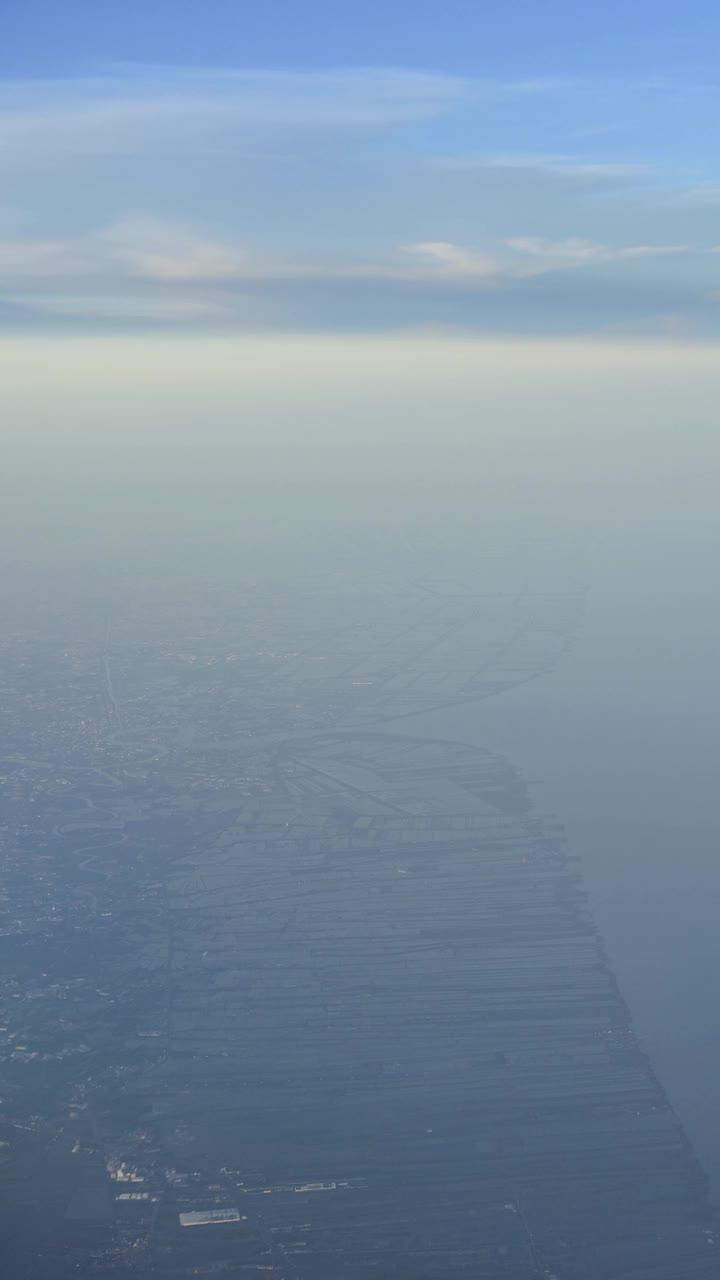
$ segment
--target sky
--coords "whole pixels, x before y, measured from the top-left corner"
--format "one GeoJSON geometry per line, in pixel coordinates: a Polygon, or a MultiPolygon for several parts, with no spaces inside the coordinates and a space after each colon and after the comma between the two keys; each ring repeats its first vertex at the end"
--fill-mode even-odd
{"type": "Polygon", "coordinates": [[[682,11],[664,0],[594,6],[566,3],[397,2],[236,4],[231,0],[127,0],[121,5],[75,0],[5,0],[0,45],[0,324],[8,334],[92,334],[459,331],[491,336],[706,342],[720,333],[720,161],[715,136],[720,90],[716,61],[720,10],[694,0],[682,11]]]}

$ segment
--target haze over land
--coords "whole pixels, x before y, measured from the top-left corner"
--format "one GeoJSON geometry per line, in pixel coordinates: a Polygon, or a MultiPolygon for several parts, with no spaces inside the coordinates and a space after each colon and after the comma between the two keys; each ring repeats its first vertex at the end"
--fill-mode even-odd
{"type": "Polygon", "coordinates": [[[426,334],[409,337],[51,338],[6,341],[2,367],[10,413],[3,484],[5,634],[8,1037],[9,1253],[16,1275],[52,1274],[94,1255],[119,1272],[238,1262],[291,1275],[368,1275],[380,1257],[389,1274],[427,1276],[472,1264],[489,1274],[629,1276],[652,1257],[656,1275],[713,1274],[714,1227],[682,1121],[709,1171],[717,1171],[716,1077],[706,1064],[714,944],[711,773],[683,782],[683,740],[709,732],[695,692],[677,693],[690,642],[700,683],[712,674],[715,446],[708,411],[720,379],[713,349],[702,345],[505,342],[426,334]],[[611,939],[645,1044],[664,1068],[659,1085],[642,1056],[577,881],[576,854],[603,933],[611,939]],[[238,1214],[189,1247],[180,1213],[238,1214]],[[46,1206],[43,1233],[17,1190],[29,1176],[46,1206]],[[622,1250],[599,1244],[609,1218],[627,1234],[622,1250]],[[51,1012],[58,997],[71,1002],[58,1039],[51,1012]],[[396,1190],[410,1180],[424,1226],[396,1190]],[[677,823],[660,840],[653,807],[677,823]]]}

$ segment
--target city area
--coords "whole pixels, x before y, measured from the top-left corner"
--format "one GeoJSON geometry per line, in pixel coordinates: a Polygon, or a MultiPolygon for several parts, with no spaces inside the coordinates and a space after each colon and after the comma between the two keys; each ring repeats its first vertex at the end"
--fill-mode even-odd
{"type": "Polygon", "coordinates": [[[718,1275],[718,1237],[702,1171],[636,1036],[584,896],[581,871],[559,825],[510,762],[492,751],[425,736],[413,727],[420,711],[492,696],[550,670],[571,644],[584,607],[582,583],[518,580],[510,590],[455,581],[443,571],[402,572],[402,551],[364,579],[348,567],[290,582],[159,581],[108,584],[91,573],[45,586],[42,606],[12,583],[1,667],[6,723],[1,772],[3,889],[0,929],[0,1242],[14,1280],[64,1280],[68,1277],[265,1275],[274,1280],[445,1280],[452,1276],[557,1280],[675,1280],[718,1275]]]}

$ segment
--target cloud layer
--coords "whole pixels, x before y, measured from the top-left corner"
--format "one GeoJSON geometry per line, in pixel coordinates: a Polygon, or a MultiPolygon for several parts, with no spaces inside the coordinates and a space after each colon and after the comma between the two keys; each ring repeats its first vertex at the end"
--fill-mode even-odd
{"type": "Polygon", "coordinates": [[[613,87],[603,84],[560,79],[475,80],[393,68],[315,72],[190,70],[150,66],[110,68],[76,79],[8,82],[0,89],[0,181],[14,202],[0,212],[0,323],[7,327],[89,320],[124,325],[387,327],[434,323],[546,331],[589,331],[624,322],[652,329],[655,317],[679,316],[691,327],[713,332],[720,278],[710,194],[720,184],[712,172],[690,174],[659,162],[652,129],[631,152],[621,117],[631,104],[640,113],[651,100],[659,126],[667,98],[691,112],[707,108],[708,97],[656,82],[613,87]]]}

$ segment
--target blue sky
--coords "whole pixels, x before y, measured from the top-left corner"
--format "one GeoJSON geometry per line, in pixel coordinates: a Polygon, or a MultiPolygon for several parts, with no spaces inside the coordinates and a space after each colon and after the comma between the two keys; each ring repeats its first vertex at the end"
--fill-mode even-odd
{"type": "Polygon", "coordinates": [[[341,65],[404,65],[474,76],[568,74],[588,75],[716,77],[720,13],[712,0],[690,0],[682,8],[670,0],[608,0],[600,6],[570,0],[509,0],[504,4],[467,0],[369,0],[361,4],[322,0],[265,0],[264,4],[235,0],[125,0],[120,5],[104,0],[4,0],[0,66],[5,74],[72,74],[86,69],[99,59],[174,63],[185,65],[326,68],[341,65]]]}
{"type": "Polygon", "coordinates": [[[654,4],[481,3],[232,3],[228,0],[103,3],[13,1],[4,7],[0,70],[0,322],[6,330],[58,329],[351,330],[442,327],[497,333],[714,337],[720,328],[720,161],[715,137],[720,108],[720,74],[715,65],[720,33],[718,6],[654,4]]]}

